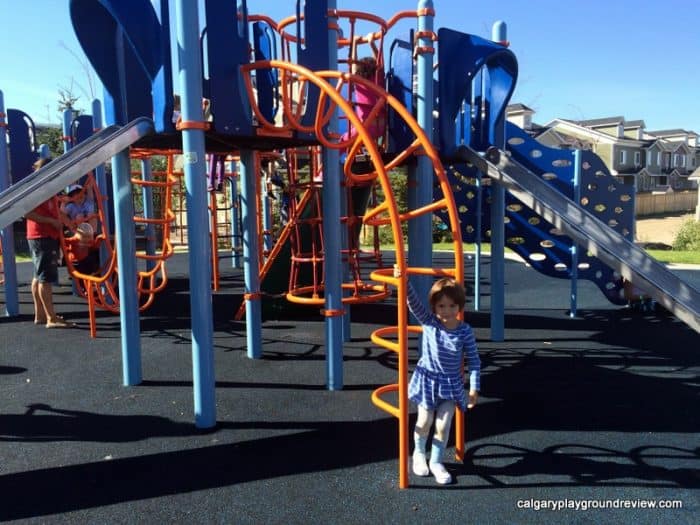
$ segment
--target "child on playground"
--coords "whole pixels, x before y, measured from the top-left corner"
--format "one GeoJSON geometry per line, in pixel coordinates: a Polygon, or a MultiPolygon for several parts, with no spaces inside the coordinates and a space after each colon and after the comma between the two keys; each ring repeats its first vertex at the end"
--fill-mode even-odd
{"type": "Polygon", "coordinates": [[[66,244],[66,255],[76,270],[81,273],[90,275],[95,273],[99,268],[99,253],[95,245],[95,231],[97,227],[97,218],[95,214],[95,204],[93,191],[91,186],[84,188],[79,184],[74,184],[68,187],[67,196],[61,207],[61,212],[68,218],[70,229],[74,231],[73,235],[65,238],[66,244]]]}
{"type": "Polygon", "coordinates": [[[60,210],[66,215],[75,226],[85,222],[89,223],[93,230],[97,227],[97,219],[95,215],[95,204],[93,190],[89,185],[85,190],[81,184],[74,184],[68,187],[67,196],[60,210]]]}
{"type": "MultiPolygon", "coordinates": [[[[412,471],[419,476],[426,476],[432,473],[438,484],[448,484],[453,479],[443,464],[443,457],[456,405],[464,411],[475,406],[480,388],[480,361],[473,332],[469,324],[459,319],[458,315],[463,311],[466,300],[465,289],[452,278],[441,278],[434,283],[429,293],[428,299],[430,310],[425,307],[409,282],[408,289],[408,307],[423,327],[421,354],[409,384],[409,400],[418,405],[418,413],[414,433],[415,446],[412,458],[412,471]],[[465,391],[462,373],[462,356],[466,356],[469,379],[469,393],[465,391]],[[429,461],[426,453],[427,439],[434,420],[435,425],[429,461]]],[[[395,265],[394,276],[400,277],[400,270],[395,265]]]]}
{"type": "MultiPolygon", "coordinates": [[[[374,34],[370,33],[364,38],[369,42],[374,54],[357,60],[357,46],[362,37],[354,36],[351,54],[351,73],[371,81],[382,89],[385,85],[383,68],[379,64],[376,57],[379,52],[374,43],[374,34]]],[[[354,86],[354,105],[355,113],[361,122],[366,123],[370,113],[380,99],[371,89],[357,82],[354,86]]],[[[372,122],[365,124],[371,137],[379,140],[384,134],[386,124],[385,117],[385,111],[382,107],[372,122]]],[[[343,136],[343,140],[357,136],[357,131],[352,127],[349,132],[343,136]]]]}

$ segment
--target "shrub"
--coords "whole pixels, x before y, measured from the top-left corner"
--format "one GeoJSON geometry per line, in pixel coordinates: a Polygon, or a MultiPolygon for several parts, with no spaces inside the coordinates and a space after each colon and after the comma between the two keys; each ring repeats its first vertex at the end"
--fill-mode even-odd
{"type": "Polygon", "coordinates": [[[673,242],[673,249],[681,251],[700,251],[700,222],[694,220],[694,219],[690,219],[685,221],[679,230],[673,242]]]}

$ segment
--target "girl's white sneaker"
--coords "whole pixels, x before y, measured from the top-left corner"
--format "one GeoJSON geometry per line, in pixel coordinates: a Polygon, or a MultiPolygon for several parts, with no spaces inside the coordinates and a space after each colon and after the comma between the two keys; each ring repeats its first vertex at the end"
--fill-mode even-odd
{"type": "Polygon", "coordinates": [[[452,480],[450,473],[447,470],[442,463],[436,463],[430,462],[429,469],[432,473],[437,483],[443,485],[449,484],[452,480]]]}

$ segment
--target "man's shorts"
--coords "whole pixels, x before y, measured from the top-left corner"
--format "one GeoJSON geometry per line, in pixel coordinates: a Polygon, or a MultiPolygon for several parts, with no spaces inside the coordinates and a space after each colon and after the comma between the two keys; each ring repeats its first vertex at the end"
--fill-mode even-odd
{"type": "Polygon", "coordinates": [[[59,239],[47,238],[42,238],[38,239],[29,239],[28,242],[32,258],[34,269],[34,276],[39,282],[54,284],[58,282],[59,243],[59,239]]]}

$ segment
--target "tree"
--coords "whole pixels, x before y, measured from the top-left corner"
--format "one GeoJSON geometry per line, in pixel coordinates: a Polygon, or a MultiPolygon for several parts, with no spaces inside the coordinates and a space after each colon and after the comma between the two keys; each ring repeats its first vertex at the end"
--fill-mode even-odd
{"type": "Polygon", "coordinates": [[[42,127],[37,130],[36,134],[37,144],[46,144],[49,148],[52,159],[55,158],[63,154],[62,130],[58,127],[42,127]]]}
{"type": "Polygon", "coordinates": [[[61,118],[65,110],[72,110],[74,118],[78,116],[84,111],[76,107],[76,104],[80,98],[80,97],[74,94],[74,82],[71,77],[71,83],[69,87],[63,86],[59,86],[58,91],[59,98],[58,101],[58,111],[61,118]]]}

